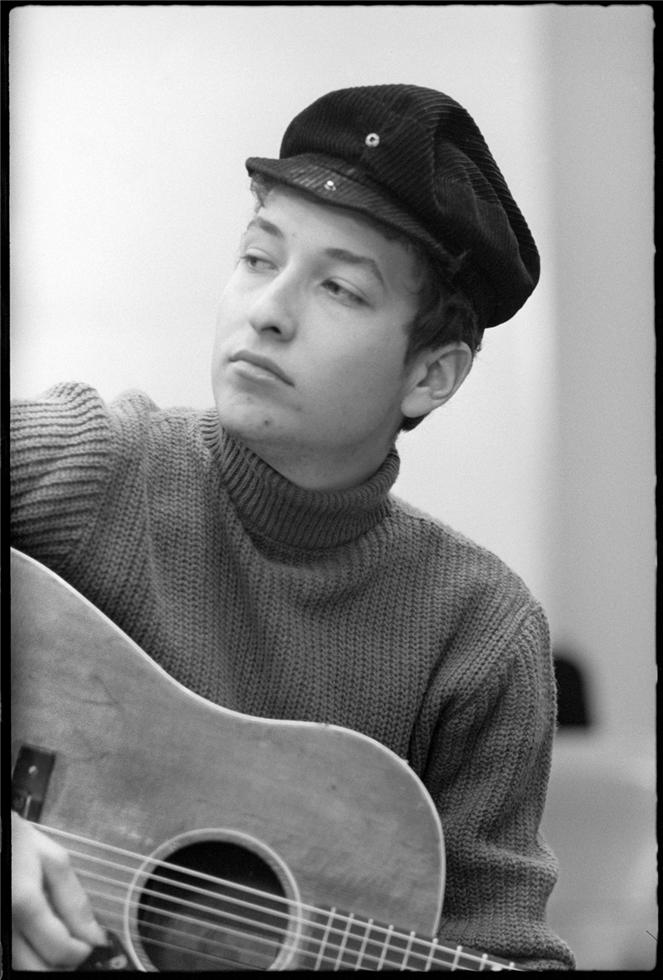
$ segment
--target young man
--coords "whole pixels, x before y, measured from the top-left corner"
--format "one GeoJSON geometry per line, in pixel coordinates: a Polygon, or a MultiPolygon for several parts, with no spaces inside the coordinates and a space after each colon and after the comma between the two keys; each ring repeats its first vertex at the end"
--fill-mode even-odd
{"type": "MultiPolygon", "coordinates": [[[[212,374],[215,411],[161,411],[143,394],[130,393],[108,407],[92,389],[76,384],[58,386],[38,401],[17,404],[13,451],[13,543],[66,578],[178,680],[205,698],[249,715],[334,723],[370,735],[406,759],[425,783],[441,816],[447,851],[447,876],[440,937],[513,960],[526,968],[571,968],[573,956],[545,923],[545,905],[557,875],[555,859],[540,835],[555,720],[554,682],[545,616],[522,582],[493,555],[389,495],[398,471],[395,437],[450,399],[468,374],[483,331],[512,317],[536,286],[540,261],[529,230],[472,118],[447,95],[413,86],[388,85],[333,91],[302,112],[286,130],[279,159],[249,158],[257,207],[242,238],[237,266],[221,298],[212,374]]],[[[17,817],[14,851],[14,962],[25,969],[77,964],[103,936],[61,850],[17,817]]]]}

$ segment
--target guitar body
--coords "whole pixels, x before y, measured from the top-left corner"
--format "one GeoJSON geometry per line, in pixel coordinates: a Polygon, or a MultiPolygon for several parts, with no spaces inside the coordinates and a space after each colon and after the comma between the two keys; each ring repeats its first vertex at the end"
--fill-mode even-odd
{"type": "Polygon", "coordinates": [[[11,570],[12,614],[12,751],[15,760],[35,749],[53,763],[40,805],[39,824],[68,848],[100,920],[115,932],[135,969],[328,968],[356,964],[370,951],[372,921],[432,936],[441,910],[444,873],[443,838],[438,816],[424,787],[403,760],[372,739],[337,726],[253,718],[214,705],[175,682],[109,620],[56,575],[25,555],[13,552],[11,570]],[[183,900],[185,931],[170,913],[183,900]]]}

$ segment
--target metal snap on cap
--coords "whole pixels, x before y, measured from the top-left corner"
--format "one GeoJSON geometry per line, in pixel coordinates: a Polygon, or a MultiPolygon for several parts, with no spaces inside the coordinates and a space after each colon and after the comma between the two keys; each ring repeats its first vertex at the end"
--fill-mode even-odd
{"type": "Polygon", "coordinates": [[[331,191],[335,191],[336,190],[336,186],[334,181],[330,179],[326,181],[324,185],[324,189],[331,191]]]}
{"type": "Polygon", "coordinates": [[[371,147],[377,147],[380,142],[380,136],[376,133],[370,133],[365,137],[365,142],[366,146],[371,147]]]}

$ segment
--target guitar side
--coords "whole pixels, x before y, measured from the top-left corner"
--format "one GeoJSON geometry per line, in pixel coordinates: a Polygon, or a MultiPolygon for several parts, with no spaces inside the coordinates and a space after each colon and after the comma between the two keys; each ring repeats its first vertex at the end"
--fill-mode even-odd
{"type": "Polygon", "coordinates": [[[443,839],[439,819],[426,790],[404,761],[373,739],[336,726],[249,717],[215,705],[185,689],[148,658],[122,631],[56,575],[23,554],[13,551],[11,570],[12,612],[12,749],[15,757],[22,745],[36,746],[56,755],[40,817],[41,823],[148,857],[174,840],[195,841],[201,834],[226,832],[239,841],[253,841],[283,881],[284,894],[306,905],[347,910],[426,935],[433,935],[441,911],[444,877],[443,839]]]}

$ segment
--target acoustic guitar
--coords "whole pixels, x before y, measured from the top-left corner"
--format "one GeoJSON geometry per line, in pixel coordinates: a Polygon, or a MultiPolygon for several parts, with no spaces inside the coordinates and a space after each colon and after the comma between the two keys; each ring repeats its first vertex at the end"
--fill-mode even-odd
{"type": "Polygon", "coordinates": [[[444,896],[444,846],[439,818],[428,793],[404,760],[371,738],[334,725],[255,718],[224,709],[189,691],[168,675],[102,613],[55,574],[22,553],[11,552],[13,807],[64,846],[103,926],[109,930],[109,968],[154,971],[318,969],[323,970],[517,970],[516,964],[434,938],[444,896]]]}

